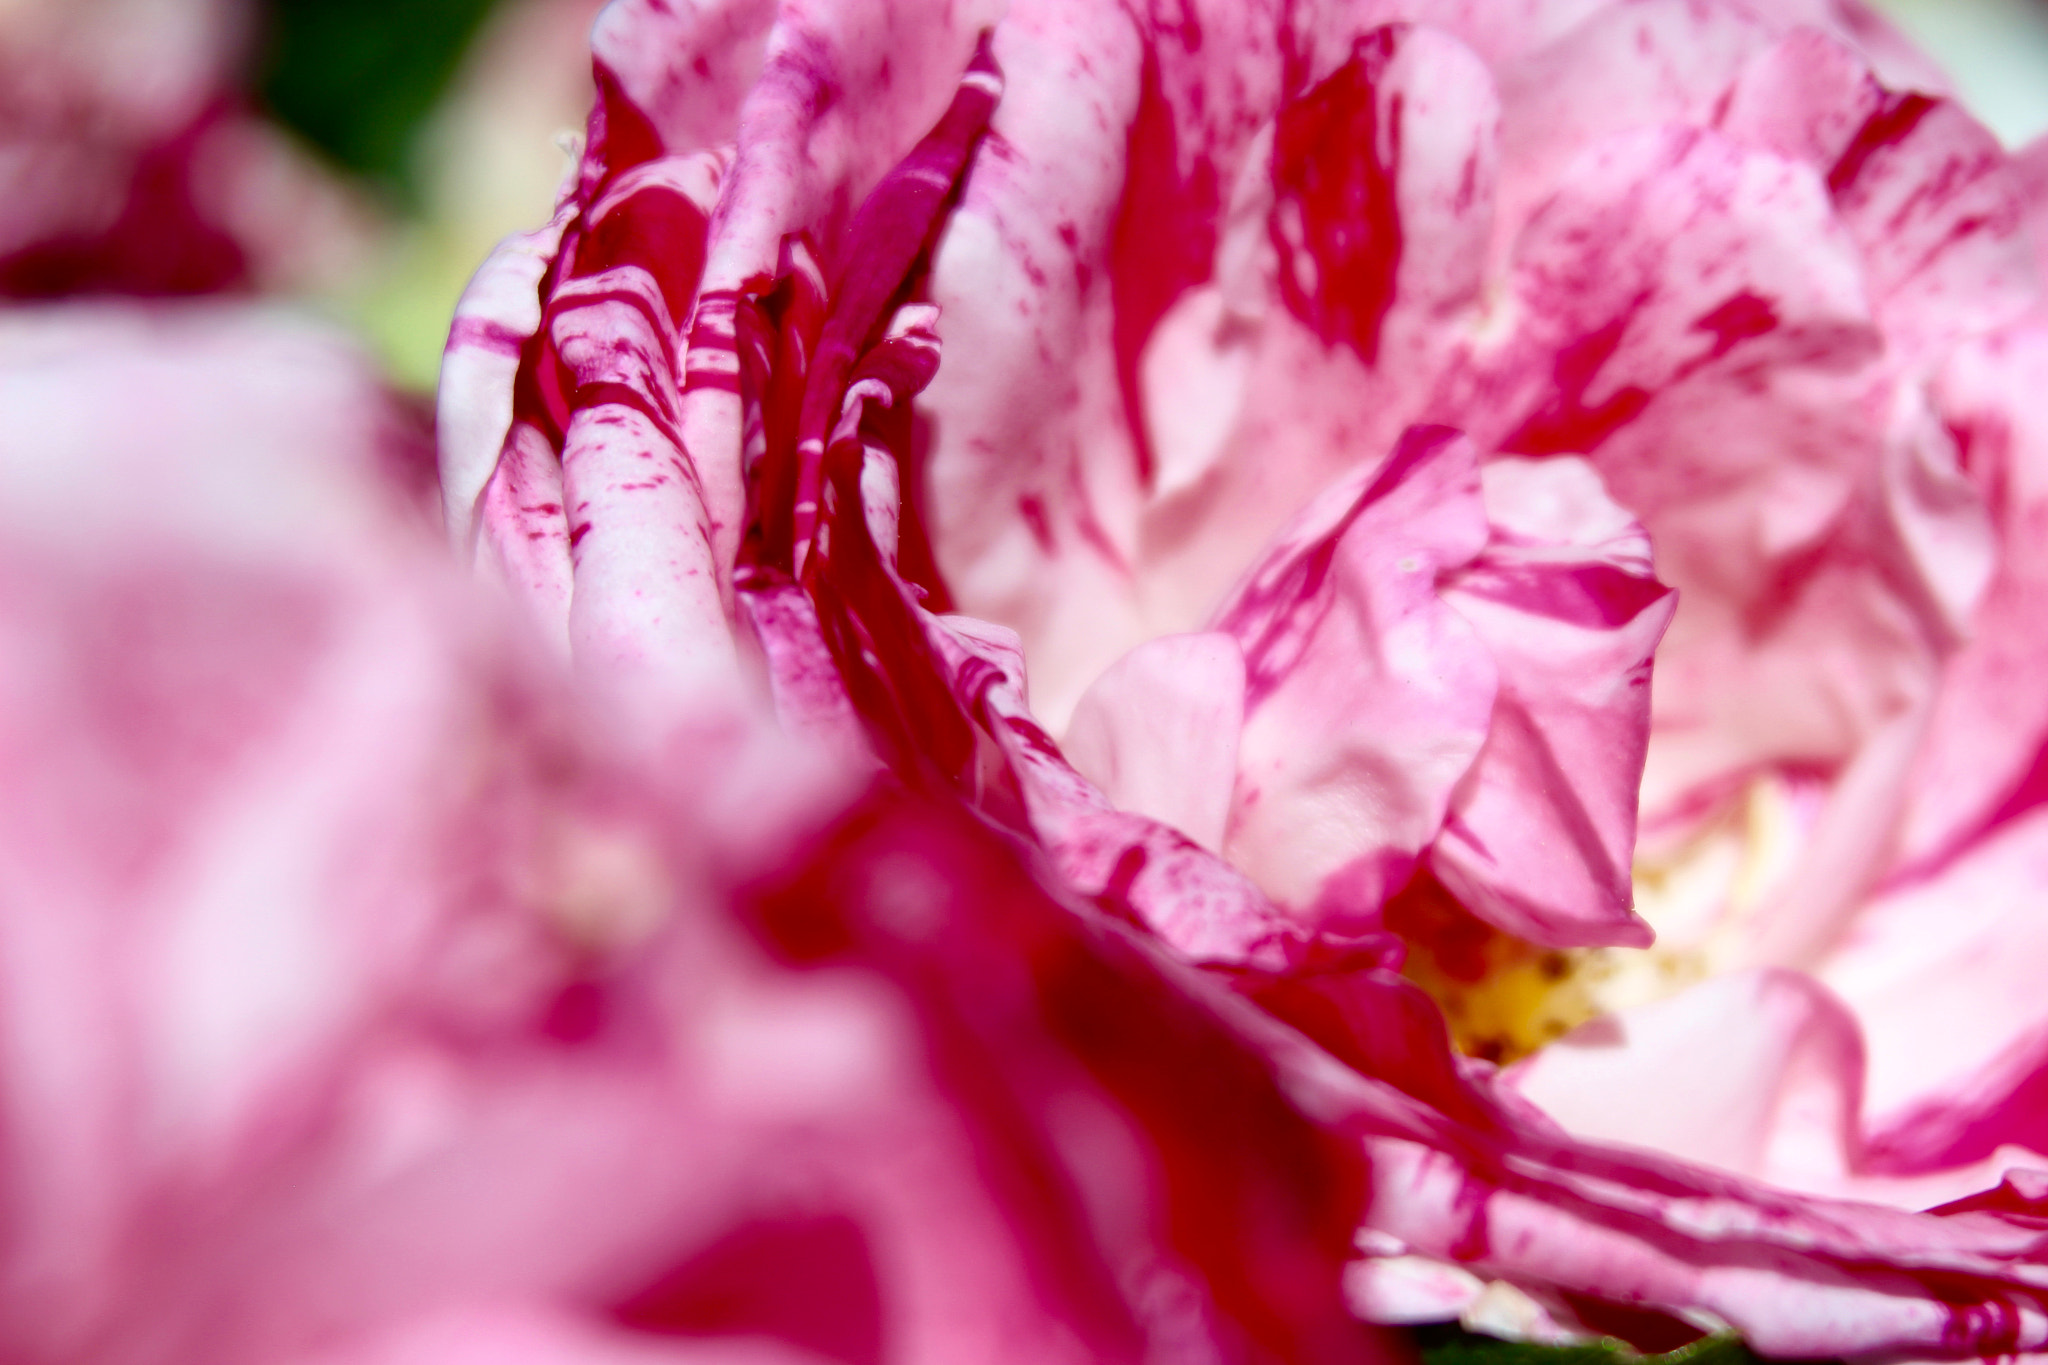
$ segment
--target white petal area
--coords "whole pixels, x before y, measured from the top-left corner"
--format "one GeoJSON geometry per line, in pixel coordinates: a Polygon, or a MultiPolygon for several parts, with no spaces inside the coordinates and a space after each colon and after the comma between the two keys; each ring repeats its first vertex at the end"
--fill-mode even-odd
{"type": "Polygon", "coordinates": [[[1767,970],[1721,976],[1675,998],[1590,1023],[1509,1071],[1515,1087],[1577,1136],[1647,1148],[1753,1177],[1823,1185],[1841,1178],[1860,1094],[1863,1063],[1857,1024],[1839,1001],[1803,973],[1767,970]]]}
{"type": "Polygon", "coordinates": [[[1077,705],[1061,746],[1074,767],[1098,786],[1120,810],[1144,815],[1173,827],[1211,852],[1221,848],[1236,774],[1239,739],[1244,719],[1245,665],[1242,649],[1233,637],[1220,631],[1160,637],[1130,650],[1088,688],[1077,705]]]}
{"type": "Polygon", "coordinates": [[[2048,955],[2048,920],[2040,913],[2044,887],[2048,889],[2048,810],[2037,810],[2003,828],[1937,875],[1878,897],[1860,912],[1848,937],[1821,965],[1820,974],[1862,1019],[1870,1050],[1869,1109],[1875,1121],[1941,1094],[1967,1099],[1976,1093],[1976,1077],[2048,1021],[2048,999],[2042,991],[2040,964],[2048,955]]]}

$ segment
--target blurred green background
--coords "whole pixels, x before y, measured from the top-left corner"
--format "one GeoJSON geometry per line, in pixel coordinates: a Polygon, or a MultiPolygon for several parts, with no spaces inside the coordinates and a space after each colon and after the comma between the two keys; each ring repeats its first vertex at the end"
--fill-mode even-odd
{"type": "Polygon", "coordinates": [[[260,98],[273,114],[346,169],[365,177],[408,209],[420,208],[421,168],[414,153],[417,131],[445,90],[493,4],[493,0],[274,0],[267,5],[258,79],[260,98]]]}
{"type": "Polygon", "coordinates": [[[254,72],[258,104],[341,178],[361,218],[370,225],[364,259],[319,287],[313,302],[365,336],[400,385],[424,393],[433,389],[449,317],[469,273],[503,235],[545,222],[591,99],[587,32],[603,0],[261,0],[254,72]]]}

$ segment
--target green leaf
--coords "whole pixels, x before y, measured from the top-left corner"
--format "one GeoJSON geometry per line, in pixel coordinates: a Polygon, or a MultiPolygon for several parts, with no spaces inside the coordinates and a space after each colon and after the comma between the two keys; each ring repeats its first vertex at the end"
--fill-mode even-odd
{"type": "Polygon", "coordinates": [[[493,0],[272,0],[265,8],[266,41],[259,81],[260,97],[277,118],[343,165],[378,182],[402,199],[412,198],[408,161],[416,130],[454,72],[463,51],[490,10],[493,0]]]}
{"type": "Polygon", "coordinates": [[[1734,1333],[1715,1334],[1663,1354],[1641,1354],[1617,1339],[1605,1338],[1591,1343],[1558,1346],[1506,1341],[1467,1331],[1455,1324],[1435,1324],[1412,1329],[1425,1365],[1762,1365],[1761,1358],[1752,1353],[1734,1333]]]}

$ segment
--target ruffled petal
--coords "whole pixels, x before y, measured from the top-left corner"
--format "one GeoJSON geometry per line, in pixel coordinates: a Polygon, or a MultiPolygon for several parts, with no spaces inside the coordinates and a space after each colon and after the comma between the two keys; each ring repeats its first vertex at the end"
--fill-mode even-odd
{"type": "Polygon", "coordinates": [[[1244,652],[1247,686],[1238,783],[1225,847],[1231,860],[1307,924],[1361,929],[1406,878],[1443,823],[1453,793],[1485,741],[1497,683],[1496,665],[1473,627],[1438,595],[1438,580],[1469,564],[1485,544],[1487,529],[1474,451],[1462,437],[1444,428],[1411,429],[1382,468],[1347,481],[1313,503],[1253,570],[1217,617],[1217,628],[1234,636],[1244,652]]]}
{"type": "Polygon", "coordinates": [[[1743,5],[1689,5],[1682,0],[1650,0],[1646,3],[1607,4],[1547,44],[1515,61],[1502,74],[1500,256],[1558,188],[1579,179],[1575,163],[1587,150],[1613,137],[1662,127],[1711,126],[1715,110],[1749,60],[1769,43],[1776,24],[1743,5]]]}
{"type": "Polygon", "coordinates": [[[1484,749],[1451,805],[1445,828],[1430,851],[1431,867],[1469,910],[1517,937],[1555,947],[1603,943],[1647,946],[1650,929],[1631,913],[1630,863],[1635,843],[1636,795],[1649,734],[1650,658],[1678,604],[1651,571],[1648,539],[1632,518],[1609,500],[1591,468],[1579,460],[1496,461],[1483,468],[1482,479],[1492,538],[1484,552],[1448,580],[1443,598],[1475,627],[1501,673],[1484,749]]]}
{"type": "Polygon", "coordinates": [[[1946,610],[1930,598],[1915,553],[1883,506],[1887,447],[1905,443],[1887,386],[1873,366],[1879,351],[1855,250],[1837,225],[1821,178],[1811,169],[1698,130],[1626,133],[1588,150],[1518,240],[1509,331],[1474,348],[1470,370],[1449,374],[1439,410],[1446,420],[1468,423],[1481,444],[1512,454],[1588,453],[1616,499],[1641,520],[1657,544],[1659,571],[1684,602],[1660,655],[1645,806],[1663,811],[1763,761],[1837,763],[1879,726],[1927,692],[1940,648],[1953,637],[1946,610]]]}
{"type": "Polygon", "coordinates": [[[1859,127],[1828,172],[1828,184],[1842,222],[1863,256],[1868,284],[1892,356],[1903,365],[1925,365],[1958,341],[2014,321],[2041,301],[2041,289],[2020,186],[1997,139],[1956,104],[1915,93],[1888,93],[1859,127]]]}
{"type": "Polygon", "coordinates": [[[1479,294],[1480,249],[1490,228],[1495,100],[1485,65],[1450,35],[1332,14],[1297,36],[1261,6],[1193,16],[1181,27],[1048,7],[1017,16],[1003,29],[1089,53],[1086,63],[1018,62],[1018,80],[996,120],[1006,152],[974,176],[935,263],[934,292],[951,316],[951,363],[933,389],[932,517],[938,558],[962,608],[1016,624],[1031,652],[1040,713],[1061,728],[1085,685],[1141,637],[1196,628],[1294,510],[1397,438],[1479,294]],[[1298,41],[1310,88],[1290,96],[1283,52],[1298,41]],[[1321,166],[1314,148],[1358,147],[1344,166],[1321,166]],[[1369,231],[1346,225],[1369,207],[1369,231]]]}
{"type": "Polygon", "coordinates": [[[436,400],[436,423],[442,493],[450,537],[459,546],[470,546],[480,517],[478,503],[505,446],[513,423],[515,382],[522,354],[541,326],[541,284],[557,252],[571,213],[566,204],[546,227],[506,238],[477,270],[458,301],[444,352],[436,400]]]}

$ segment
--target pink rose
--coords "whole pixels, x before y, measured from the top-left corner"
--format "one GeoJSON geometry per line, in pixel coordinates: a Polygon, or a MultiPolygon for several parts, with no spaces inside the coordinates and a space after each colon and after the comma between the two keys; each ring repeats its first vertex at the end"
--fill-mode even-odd
{"type": "MultiPolygon", "coordinates": [[[[455,534],[565,657],[648,708],[767,687],[786,730],[1029,839],[1057,885],[1136,922],[1313,1039],[1271,1038],[1311,1111],[1363,1145],[1374,1183],[1347,1289],[1361,1316],[1414,1321],[1513,1300],[1536,1330],[1605,1325],[1643,1308],[1732,1324],[1768,1353],[2032,1350],[2046,1340],[2031,1175],[1933,1216],[1797,1193],[1887,1195],[1856,1176],[1859,1022],[1811,978],[1782,970],[1708,990],[1741,1031],[1610,1023],[1500,1079],[1449,1051],[1436,1007],[1389,970],[1435,904],[1497,942],[1558,950],[1648,944],[1627,879],[1645,747],[1653,834],[1701,829],[1742,785],[1780,772],[1813,823],[1750,960],[1810,966],[1884,880],[1914,792],[1953,822],[1963,803],[1908,776],[1984,733],[1973,684],[2033,715],[2013,653],[2030,632],[1983,627],[2025,554],[1998,556],[1990,513],[2024,493],[1956,446],[2013,408],[2006,358],[2039,299],[2025,178],[1881,24],[1854,6],[1361,4],[1324,14],[1245,3],[1147,16],[1046,3],[988,15],[918,7],[671,11],[618,0],[595,29],[600,98],[581,172],[549,228],[505,245],[457,316],[442,393],[442,475],[455,534]],[[1618,1109],[1615,1083],[1661,1038],[1659,1085],[1618,1109]],[[1650,701],[1647,666],[1675,604],[1649,565],[1683,594],[1650,701]],[[1568,1137],[1516,1090],[1550,1104],[1611,1148],[1568,1137]]],[[[1934,1067],[1948,1092],[1899,1091],[1970,1141],[1904,1163],[1983,1154],[1982,1067],[2022,1024],[1999,995],[1934,1067]]],[[[1978,943],[2014,932],[1985,912],[1978,943]]]]}
{"type": "Polygon", "coordinates": [[[322,332],[253,311],[47,309],[0,326],[0,756],[0,1111],[9,1235],[0,1246],[0,1340],[22,1361],[532,1362],[1376,1359],[1405,1349],[1377,1324],[1465,1318],[1537,1334],[1617,1330],[1647,1344],[1726,1323],[1768,1354],[1983,1355],[2048,1350],[2047,1176],[1998,1164],[2031,1132],[2033,1004],[2024,920],[2032,757],[2048,721],[2027,683],[2035,273],[2025,177],[1951,104],[1911,93],[1915,59],[1858,9],[1587,1],[1129,13],[1092,4],[677,7],[617,0],[596,26],[598,109],[553,223],[507,242],[477,274],[451,332],[438,418],[442,500],[466,581],[424,530],[420,440],[357,356],[322,332]],[[1628,880],[1647,754],[1647,841],[1705,947],[1658,925],[1679,968],[1762,965],[1580,1033],[1507,1071],[1456,1053],[1432,980],[1468,1046],[1528,1047],[1515,990],[1548,1006],[1651,941],[1628,880]],[[1759,832],[1715,882],[1738,792],[1759,832]]]}

